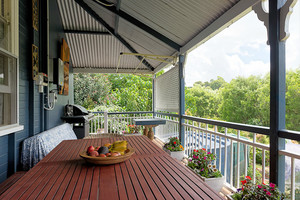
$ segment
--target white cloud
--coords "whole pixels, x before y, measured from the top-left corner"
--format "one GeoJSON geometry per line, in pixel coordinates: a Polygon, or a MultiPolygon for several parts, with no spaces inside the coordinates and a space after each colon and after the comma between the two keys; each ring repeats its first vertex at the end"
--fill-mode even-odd
{"type": "MultiPolygon", "coordinates": [[[[262,22],[258,20],[256,15],[253,11],[205,43],[189,53],[186,65],[186,86],[192,86],[195,81],[200,81],[205,82],[211,79],[215,79],[219,76],[223,77],[227,82],[238,76],[263,75],[269,72],[269,46],[266,44],[267,40],[267,32],[262,22]]],[[[286,54],[287,68],[295,68],[300,66],[300,49],[299,51],[300,38],[299,23],[300,15],[299,3],[298,2],[290,19],[290,29],[291,35],[286,44],[286,54]]]]}
{"type": "Polygon", "coordinates": [[[287,69],[294,69],[300,67],[300,51],[299,47],[300,41],[300,4],[298,1],[294,8],[294,12],[291,14],[290,19],[289,27],[290,37],[287,39],[286,44],[286,61],[287,69]]]}

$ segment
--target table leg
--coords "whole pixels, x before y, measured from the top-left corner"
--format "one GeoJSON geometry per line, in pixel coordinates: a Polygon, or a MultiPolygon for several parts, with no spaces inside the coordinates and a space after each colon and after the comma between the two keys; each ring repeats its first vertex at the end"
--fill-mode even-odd
{"type": "Polygon", "coordinates": [[[154,133],[152,127],[149,128],[148,137],[151,141],[152,140],[154,139],[154,133]]]}
{"type": "Polygon", "coordinates": [[[148,137],[148,126],[145,126],[144,131],[144,135],[148,137]]]}

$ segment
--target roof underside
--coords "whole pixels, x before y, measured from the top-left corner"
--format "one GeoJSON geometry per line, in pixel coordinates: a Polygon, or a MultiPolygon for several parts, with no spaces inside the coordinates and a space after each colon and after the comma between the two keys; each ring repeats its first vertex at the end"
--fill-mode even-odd
{"type": "Polygon", "coordinates": [[[58,0],[61,17],[70,51],[74,72],[101,73],[155,73],[164,67],[169,64],[158,59],[151,59],[140,56],[132,55],[124,55],[120,56],[120,52],[161,55],[166,56],[175,56],[181,53],[185,53],[190,50],[203,41],[207,40],[208,36],[215,34],[241,16],[259,0],[192,0],[186,1],[164,0],[150,0],[146,1],[136,0],[112,0],[108,1],[102,0],[58,0]]]}

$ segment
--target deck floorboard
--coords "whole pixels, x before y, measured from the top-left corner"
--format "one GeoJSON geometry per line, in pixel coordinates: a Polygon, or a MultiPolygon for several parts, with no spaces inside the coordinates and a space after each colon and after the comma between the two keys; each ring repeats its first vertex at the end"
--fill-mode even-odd
{"type": "Polygon", "coordinates": [[[143,199],[202,199],[211,199],[215,200],[223,198],[208,186],[196,175],[178,161],[172,158],[154,143],[144,136],[121,136],[115,137],[96,138],[68,141],[64,141],[60,144],[39,163],[16,182],[13,188],[10,188],[1,195],[0,199],[114,199],[128,200],[143,199]],[[86,150],[89,145],[100,146],[106,143],[112,143],[117,140],[127,140],[129,146],[135,149],[135,154],[128,160],[122,163],[111,165],[92,165],[87,163],[79,157],[79,153],[86,150]]]}

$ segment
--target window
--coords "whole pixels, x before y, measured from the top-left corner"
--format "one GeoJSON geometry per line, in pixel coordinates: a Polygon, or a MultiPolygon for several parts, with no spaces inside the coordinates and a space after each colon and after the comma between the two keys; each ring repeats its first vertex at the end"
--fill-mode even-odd
{"type": "Polygon", "coordinates": [[[0,136],[15,132],[23,129],[23,126],[19,126],[18,121],[18,0],[0,0],[0,136]]]}

